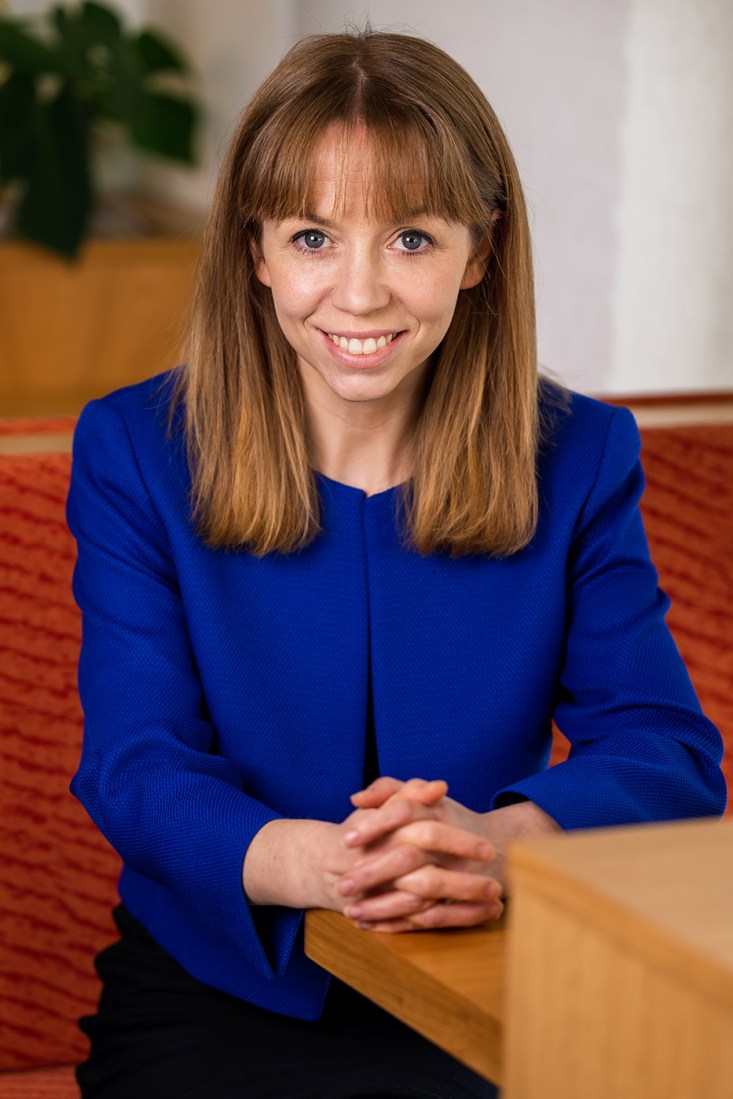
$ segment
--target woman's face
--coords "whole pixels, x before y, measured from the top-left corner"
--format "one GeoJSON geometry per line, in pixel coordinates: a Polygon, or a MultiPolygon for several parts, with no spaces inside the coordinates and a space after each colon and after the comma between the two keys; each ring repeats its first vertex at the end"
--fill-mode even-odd
{"type": "Polygon", "coordinates": [[[409,401],[422,379],[430,356],[443,338],[452,319],[459,291],[477,285],[484,272],[489,249],[488,239],[475,247],[467,227],[415,212],[408,221],[398,224],[377,223],[366,216],[362,168],[369,153],[368,135],[357,130],[343,155],[337,154],[335,135],[327,133],[320,151],[316,205],[307,218],[265,222],[255,260],[257,277],[271,289],[279,325],[295,351],[307,393],[331,403],[409,401]],[[334,201],[340,190],[341,202],[337,212],[334,201]]]}

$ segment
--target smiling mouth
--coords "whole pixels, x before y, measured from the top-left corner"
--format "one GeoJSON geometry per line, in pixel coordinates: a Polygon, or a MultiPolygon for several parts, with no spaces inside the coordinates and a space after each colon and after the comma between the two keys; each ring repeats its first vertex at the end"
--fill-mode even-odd
{"type": "Polygon", "coordinates": [[[381,335],[377,338],[370,337],[362,340],[354,337],[349,338],[333,333],[327,333],[328,337],[336,347],[353,355],[362,355],[366,356],[385,349],[395,337],[396,333],[381,335]]]}

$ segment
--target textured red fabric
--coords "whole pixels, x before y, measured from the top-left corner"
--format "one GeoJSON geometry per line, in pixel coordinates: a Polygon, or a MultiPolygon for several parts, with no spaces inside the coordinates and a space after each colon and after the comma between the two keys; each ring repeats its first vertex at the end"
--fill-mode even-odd
{"type": "Polygon", "coordinates": [[[78,1099],[80,1093],[74,1077],[73,1067],[46,1068],[8,1073],[0,1073],[0,1099],[78,1099]]]}
{"type": "MultiPolygon", "coordinates": [[[[723,767],[729,790],[733,790],[733,424],[704,424],[642,429],[642,457],[647,483],[641,506],[652,555],[659,574],[659,583],[673,601],[667,620],[688,669],[706,715],[721,729],[726,749],[723,767]]],[[[567,741],[556,732],[552,762],[557,762],[567,754],[567,741]]],[[[726,815],[733,815],[730,799],[726,815]]]]}
{"type": "Polygon", "coordinates": [[[0,418],[0,436],[15,435],[31,435],[31,436],[72,432],[76,422],[74,417],[58,417],[28,418],[0,418]]]}
{"type": "Polygon", "coordinates": [[[85,1052],[85,1041],[75,1027],[76,1018],[94,1006],[99,992],[92,962],[94,953],[115,936],[109,912],[114,902],[118,860],[67,789],[80,753],[82,719],[76,688],[76,668],[80,638],[80,618],[71,596],[70,585],[75,549],[63,517],[71,461],[68,454],[0,455],[0,926],[0,1070],[72,1062],[85,1052]]]}
{"type": "MultiPolygon", "coordinates": [[[[672,599],[668,622],[707,715],[721,729],[726,745],[724,767],[729,789],[733,789],[733,424],[690,426],[644,430],[642,456],[648,484],[641,504],[652,554],[660,574],[660,583],[672,599]]],[[[733,815],[733,806],[729,802],[728,815],[733,815]]]]}

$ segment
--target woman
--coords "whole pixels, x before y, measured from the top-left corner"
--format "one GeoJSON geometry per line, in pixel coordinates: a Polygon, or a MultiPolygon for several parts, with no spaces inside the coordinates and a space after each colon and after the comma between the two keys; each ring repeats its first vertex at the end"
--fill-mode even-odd
{"type": "Polygon", "coordinates": [[[520,184],[504,135],[480,90],[453,60],[418,38],[368,32],[310,38],[295,47],[262,86],[241,118],[221,174],[203,252],[186,363],[173,377],[128,388],[86,408],[78,428],[68,517],[80,547],[74,588],[85,622],[79,681],[87,720],[84,753],[72,788],[123,858],[119,942],[98,960],[104,986],[99,1015],[83,1023],[93,1047],[79,1075],[83,1096],[489,1096],[493,1088],[336,983],[302,954],[302,909],[320,906],[344,912],[367,930],[476,925],[502,912],[503,852],[510,839],[552,830],[719,813],[724,805],[720,738],[701,713],[669,634],[636,504],[643,484],[631,415],[537,382],[529,234],[520,184]],[[573,744],[569,761],[547,771],[552,716],[573,744]]]}

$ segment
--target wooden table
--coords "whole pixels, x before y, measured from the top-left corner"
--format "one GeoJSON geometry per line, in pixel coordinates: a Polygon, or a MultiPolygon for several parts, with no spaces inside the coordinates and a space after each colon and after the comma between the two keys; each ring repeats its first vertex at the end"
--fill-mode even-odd
{"type": "Polygon", "coordinates": [[[505,1099],[729,1099],[733,1096],[733,820],[685,822],[554,836],[515,846],[512,861],[514,889],[508,954],[505,1099]]]}
{"type": "Polygon", "coordinates": [[[503,923],[478,930],[392,936],[358,931],[349,921],[333,913],[313,912],[306,917],[306,950],[311,958],[485,1076],[504,1086],[503,1099],[729,1099],[733,1094],[733,820],[684,822],[553,836],[515,845],[510,856],[514,886],[507,931],[503,923]]]}
{"type": "Polygon", "coordinates": [[[333,912],[315,911],[306,915],[305,947],[309,957],[467,1065],[498,1084],[502,1079],[501,1059],[503,1026],[505,936],[504,920],[479,929],[393,935],[358,930],[352,922],[333,912]]]}

